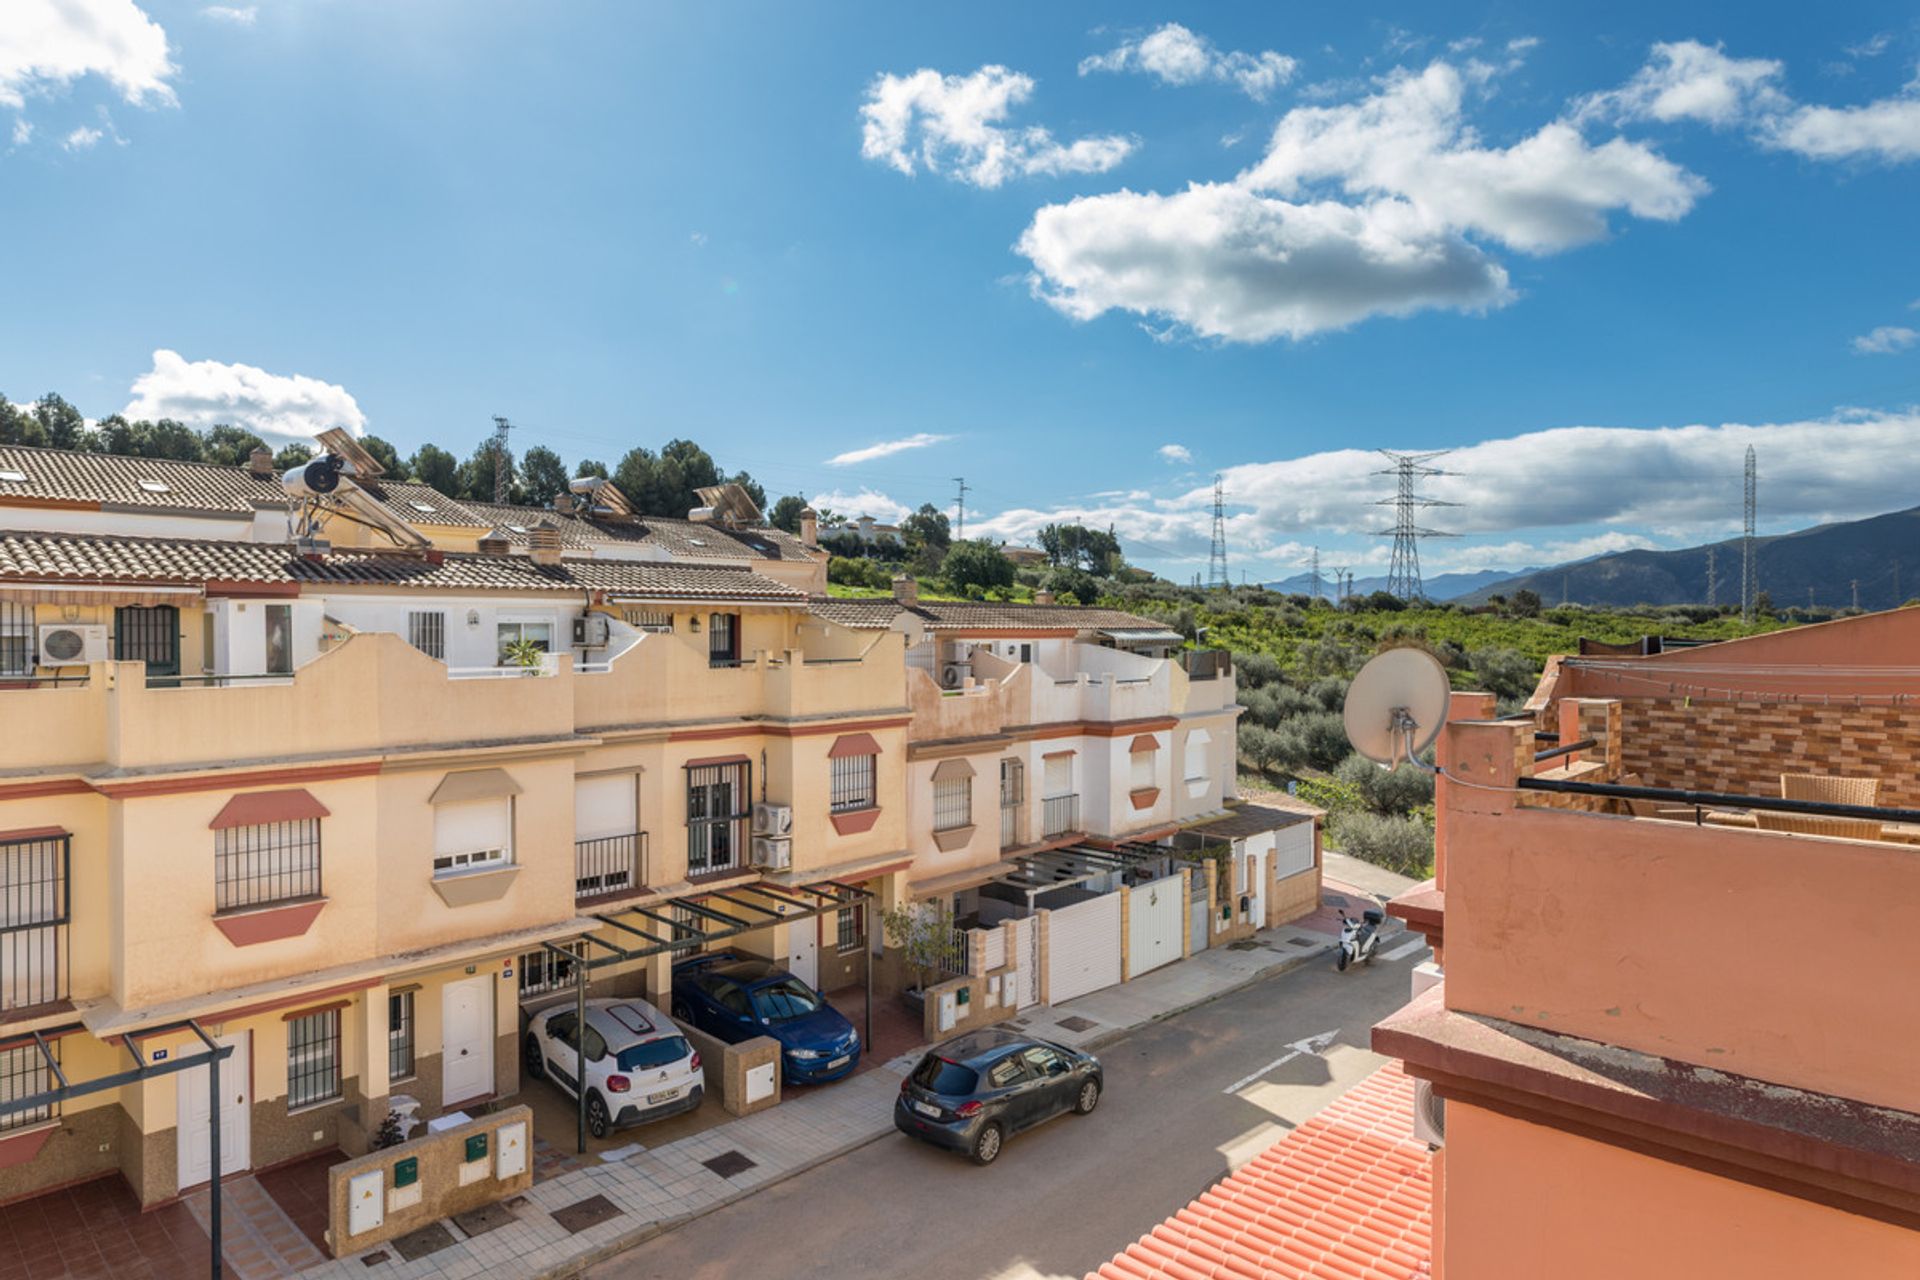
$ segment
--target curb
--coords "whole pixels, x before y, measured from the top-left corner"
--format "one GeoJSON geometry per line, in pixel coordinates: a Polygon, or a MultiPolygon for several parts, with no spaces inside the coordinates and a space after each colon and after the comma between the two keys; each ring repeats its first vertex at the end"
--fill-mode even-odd
{"type": "MultiPolygon", "coordinates": [[[[592,1265],[628,1251],[648,1241],[881,1140],[895,1132],[890,1124],[749,1188],[743,1188],[702,1208],[668,1218],[658,1219],[602,1243],[551,1268],[534,1273],[536,1280],[566,1280],[583,1275],[592,1265]]],[[[1219,1000],[1330,954],[1335,944],[1323,944],[1313,950],[1286,957],[1204,997],[1154,1014],[1145,1020],[1109,1030],[1082,1043],[1079,1047],[1090,1051],[1112,1044],[1137,1030],[1219,1000]]]]}

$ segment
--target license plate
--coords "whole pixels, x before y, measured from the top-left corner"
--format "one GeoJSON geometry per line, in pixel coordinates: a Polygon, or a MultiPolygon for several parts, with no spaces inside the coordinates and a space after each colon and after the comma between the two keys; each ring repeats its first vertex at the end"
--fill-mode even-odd
{"type": "Polygon", "coordinates": [[[840,1057],[832,1060],[828,1064],[828,1069],[837,1069],[846,1065],[850,1060],[850,1055],[844,1055],[840,1057]]]}
{"type": "Polygon", "coordinates": [[[652,1104],[658,1104],[673,1100],[680,1096],[680,1090],[673,1089],[662,1092],[654,1093],[647,1095],[647,1103],[652,1104]]]}
{"type": "Polygon", "coordinates": [[[940,1117],[941,1109],[934,1105],[916,1100],[911,1104],[915,1110],[930,1117],[940,1117]]]}

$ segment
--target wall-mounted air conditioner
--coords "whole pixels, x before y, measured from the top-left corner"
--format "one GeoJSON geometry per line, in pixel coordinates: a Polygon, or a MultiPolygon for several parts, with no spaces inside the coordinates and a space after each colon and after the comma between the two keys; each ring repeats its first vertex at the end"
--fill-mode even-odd
{"type": "Polygon", "coordinates": [[[1431,1082],[1416,1078],[1413,1107],[1413,1135],[1416,1140],[1427,1143],[1430,1147],[1442,1147],[1445,1143],[1445,1100],[1434,1094],[1431,1082]]]}
{"type": "Polygon", "coordinates": [[[610,642],[610,620],[606,614],[589,613],[572,619],[573,646],[589,648],[606,648],[610,642]]]}
{"type": "Polygon", "coordinates": [[[792,840],[786,837],[757,836],[752,839],[752,863],[756,868],[771,871],[784,871],[790,869],[792,857],[792,840]]]}
{"type": "Polygon", "coordinates": [[[50,667],[81,665],[108,658],[108,629],[103,625],[48,624],[39,627],[39,666],[50,667]]]}
{"type": "Polygon", "coordinates": [[[970,667],[955,663],[947,663],[943,669],[941,679],[942,687],[948,689],[959,689],[970,674],[970,667]]]}
{"type": "Polygon", "coordinates": [[[757,836],[785,837],[791,834],[793,816],[791,806],[766,803],[755,803],[752,814],[752,831],[757,836]]]}

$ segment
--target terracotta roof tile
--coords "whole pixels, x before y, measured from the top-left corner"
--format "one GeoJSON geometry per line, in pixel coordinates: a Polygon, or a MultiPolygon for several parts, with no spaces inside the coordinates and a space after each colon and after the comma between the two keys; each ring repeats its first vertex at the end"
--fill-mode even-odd
{"type": "Polygon", "coordinates": [[[203,511],[251,517],[257,505],[284,505],[285,499],[278,475],[259,478],[243,467],[0,444],[0,472],[25,475],[22,481],[0,479],[0,503],[11,497],[100,502],[109,506],[203,511]]]}
{"type": "Polygon", "coordinates": [[[918,601],[909,606],[891,598],[855,599],[815,597],[810,606],[815,615],[853,629],[887,629],[902,612],[911,612],[922,619],[929,630],[972,630],[1001,631],[1126,628],[1163,629],[1151,619],[1112,609],[1066,605],[1043,605],[1019,603],[918,601]]]}
{"type": "Polygon", "coordinates": [[[1412,1280],[1429,1275],[1431,1251],[1431,1183],[1428,1151],[1412,1137],[1413,1081],[1394,1063],[1375,1073],[1090,1275],[1088,1280],[1183,1280],[1187,1277],[1259,1280],[1412,1280]]]}
{"type": "Polygon", "coordinates": [[[0,583],[39,582],[122,584],[160,582],[199,585],[209,581],[387,586],[425,590],[600,591],[633,597],[764,601],[799,604],[807,598],[797,590],[743,568],[609,560],[568,560],[546,567],[523,555],[446,554],[437,561],[409,555],[342,549],[315,560],[298,556],[284,544],[229,541],[98,536],[0,530],[0,583]]]}
{"type": "Polygon", "coordinates": [[[652,545],[678,559],[795,560],[825,559],[825,552],[810,550],[790,533],[766,527],[734,530],[721,525],[647,516],[631,521],[602,520],[533,507],[471,502],[462,504],[487,522],[505,529],[516,545],[524,544],[527,534],[514,529],[530,530],[539,520],[551,520],[560,531],[563,546],[581,550],[612,542],[652,545]]]}

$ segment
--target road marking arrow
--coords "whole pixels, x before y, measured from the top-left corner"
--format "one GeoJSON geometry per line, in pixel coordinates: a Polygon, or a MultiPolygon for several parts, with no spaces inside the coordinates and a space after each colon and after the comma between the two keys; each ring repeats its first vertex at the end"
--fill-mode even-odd
{"type": "Polygon", "coordinates": [[[1301,1056],[1318,1056],[1331,1044],[1338,1034],[1337,1029],[1289,1043],[1289,1052],[1239,1080],[1222,1091],[1226,1095],[1231,1095],[1282,1066],[1301,1056]]]}

